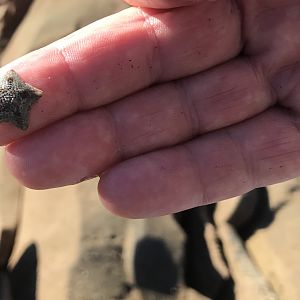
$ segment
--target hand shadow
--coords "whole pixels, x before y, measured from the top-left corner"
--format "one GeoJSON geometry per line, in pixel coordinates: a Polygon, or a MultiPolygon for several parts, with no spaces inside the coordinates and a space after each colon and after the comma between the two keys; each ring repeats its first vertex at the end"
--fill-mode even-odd
{"type": "Polygon", "coordinates": [[[13,300],[36,300],[36,294],[37,272],[38,261],[37,254],[37,249],[35,244],[31,244],[25,251],[13,269],[9,271],[9,275],[12,292],[12,296],[13,300]]]}

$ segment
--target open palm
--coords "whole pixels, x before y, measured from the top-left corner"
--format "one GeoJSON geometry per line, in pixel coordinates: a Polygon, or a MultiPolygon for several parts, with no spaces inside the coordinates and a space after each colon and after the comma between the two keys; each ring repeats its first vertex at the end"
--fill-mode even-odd
{"type": "Polygon", "coordinates": [[[6,160],[13,174],[26,186],[41,189],[74,184],[100,174],[99,192],[105,206],[115,213],[130,217],[145,217],[162,215],[217,201],[244,193],[254,188],[283,181],[298,176],[300,172],[300,0],[246,0],[242,1],[218,0],[214,1],[170,0],[127,0],[131,4],[145,8],[131,8],[92,24],[65,38],[9,64],[4,69],[14,69],[28,82],[44,91],[44,95],[32,111],[29,131],[24,133],[3,123],[0,127],[0,143],[6,145],[6,160]]]}

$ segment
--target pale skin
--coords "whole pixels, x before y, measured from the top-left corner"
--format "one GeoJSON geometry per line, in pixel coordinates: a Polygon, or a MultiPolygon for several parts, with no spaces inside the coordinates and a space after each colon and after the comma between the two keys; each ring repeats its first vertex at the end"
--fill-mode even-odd
{"type": "Polygon", "coordinates": [[[134,7],[99,21],[65,38],[15,61],[3,68],[16,70],[25,81],[44,91],[44,95],[32,110],[29,130],[24,133],[6,124],[0,124],[0,143],[6,146],[6,161],[12,173],[26,186],[37,189],[44,189],[74,184],[96,175],[102,176],[97,190],[104,205],[113,212],[122,216],[136,218],[157,216],[175,212],[239,195],[257,187],[278,183],[300,175],[300,0],[248,0],[240,1],[218,0],[214,1],[170,0],[128,0],[134,7]]]}

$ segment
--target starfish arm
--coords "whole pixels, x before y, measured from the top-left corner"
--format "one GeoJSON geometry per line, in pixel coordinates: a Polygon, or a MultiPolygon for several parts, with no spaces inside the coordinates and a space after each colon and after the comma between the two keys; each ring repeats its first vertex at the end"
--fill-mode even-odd
{"type": "Polygon", "coordinates": [[[34,105],[42,95],[42,90],[37,89],[30,85],[25,83],[21,78],[14,70],[10,70],[1,78],[0,83],[0,122],[8,122],[25,131],[29,125],[29,115],[32,105],[34,105]]]}

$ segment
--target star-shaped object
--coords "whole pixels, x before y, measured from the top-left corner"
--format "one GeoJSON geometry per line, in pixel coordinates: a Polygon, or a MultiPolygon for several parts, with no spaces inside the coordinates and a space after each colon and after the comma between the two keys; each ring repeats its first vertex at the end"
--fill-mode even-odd
{"type": "Polygon", "coordinates": [[[7,122],[12,124],[18,128],[24,131],[28,129],[29,123],[29,116],[32,105],[36,103],[43,93],[42,91],[24,82],[18,74],[13,70],[11,70],[6,73],[0,78],[0,122],[7,122]]]}

